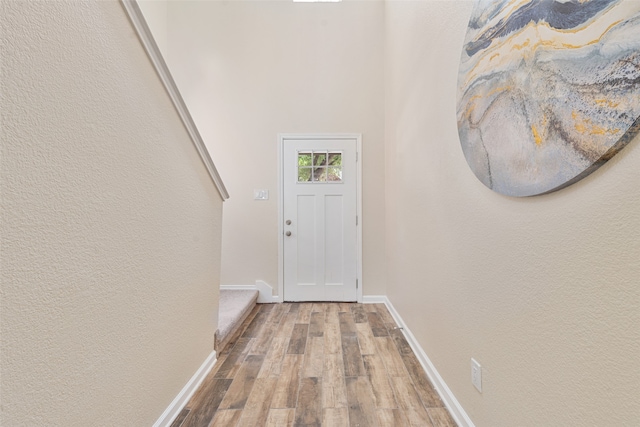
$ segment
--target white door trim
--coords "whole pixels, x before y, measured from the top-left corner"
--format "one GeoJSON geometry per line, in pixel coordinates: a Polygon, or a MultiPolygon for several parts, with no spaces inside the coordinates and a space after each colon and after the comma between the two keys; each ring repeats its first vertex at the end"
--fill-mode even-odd
{"type": "Polygon", "coordinates": [[[292,139],[299,140],[307,139],[311,140],[320,139],[356,139],[356,153],[357,157],[356,166],[357,181],[356,190],[356,197],[358,221],[356,227],[356,271],[358,284],[357,291],[357,302],[362,302],[362,291],[363,287],[362,274],[362,225],[363,221],[362,214],[362,135],[355,133],[325,134],[292,134],[284,133],[278,135],[278,302],[284,302],[284,218],[283,214],[284,204],[283,153],[284,141],[292,139]]]}

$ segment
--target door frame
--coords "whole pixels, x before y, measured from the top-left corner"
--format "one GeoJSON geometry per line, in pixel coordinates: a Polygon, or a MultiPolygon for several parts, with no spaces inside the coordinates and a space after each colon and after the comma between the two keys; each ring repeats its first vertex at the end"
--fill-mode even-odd
{"type": "Polygon", "coordinates": [[[362,206],[362,135],[358,133],[332,133],[328,134],[320,133],[280,133],[278,136],[278,293],[277,302],[284,302],[284,189],[284,175],[283,171],[284,165],[283,157],[284,153],[284,144],[286,140],[323,140],[356,139],[356,214],[358,218],[356,226],[356,256],[357,302],[362,303],[363,296],[362,265],[362,225],[363,221],[362,206]]]}

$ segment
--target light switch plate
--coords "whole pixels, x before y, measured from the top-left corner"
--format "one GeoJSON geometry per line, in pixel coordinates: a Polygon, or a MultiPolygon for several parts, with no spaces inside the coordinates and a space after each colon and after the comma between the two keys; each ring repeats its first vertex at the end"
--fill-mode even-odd
{"type": "Polygon", "coordinates": [[[482,367],[477,361],[472,358],[471,361],[471,377],[472,383],[476,388],[480,392],[482,392],[482,367]]]}
{"type": "Polygon", "coordinates": [[[269,198],[269,191],[264,189],[254,189],[254,200],[268,200],[269,198]]]}

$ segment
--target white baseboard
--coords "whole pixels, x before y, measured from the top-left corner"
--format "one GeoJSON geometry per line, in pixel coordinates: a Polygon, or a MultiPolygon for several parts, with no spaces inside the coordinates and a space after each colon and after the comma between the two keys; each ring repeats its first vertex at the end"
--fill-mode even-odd
{"type": "Polygon", "coordinates": [[[276,303],[280,301],[278,296],[273,296],[273,289],[267,282],[260,280],[256,280],[255,286],[259,292],[258,303],[276,303]]]}
{"type": "Polygon", "coordinates": [[[219,290],[257,290],[256,286],[254,285],[221,285],[219,290]]]}
{"type": "Polygon", "coordinates": [[[387,304],[388,302],[388,298],[384,295],[365,295],[364,294],[362,303],[365,304],[382,303],[387,304]]]}
{"type": "Polygon", "coordinates": [[[256,280],[255,285],[221,285],[220,288],[222,290],[257,290],[259,293],[257,303],[275,303],[280,302],[279,297],[273,295],[273,288],[269,284],[264,281],[260,280],[256,280]]]}
{"type": "Polygon", "coordinates": [[[217,360],[215,351],[212,351],[200,367],[163,413],[153,425],[153,427],[169,427],[180,413],[215,364],[217,360]]]}
{"type": "Polygon", "coordinates": [[[363,297],[363,303],[384,303],[399,327],[401,327],[405,337],[421,364],[427,375],[449,411],[459,427],[474,427],[473,423],[434,366],[427,355],[401,317],[387,296],[381,296],[367,296],[363,297]]]}

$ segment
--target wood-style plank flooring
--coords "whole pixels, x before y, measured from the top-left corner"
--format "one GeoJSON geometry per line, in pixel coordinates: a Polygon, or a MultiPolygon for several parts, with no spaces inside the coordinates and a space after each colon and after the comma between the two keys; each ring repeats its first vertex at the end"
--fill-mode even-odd
{"type": "Polygon", "coordinates": [[[455,423],[439,398],[406,340],[383,304],[327,303],[286,303],[258,305],[244,323],[238,336],[219,354],[217,363],[171,427],[248,426],[380,426],[413,426],[456,427],[455,423]]]}

